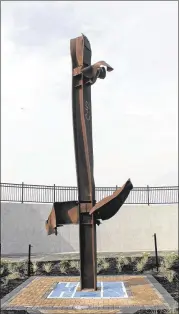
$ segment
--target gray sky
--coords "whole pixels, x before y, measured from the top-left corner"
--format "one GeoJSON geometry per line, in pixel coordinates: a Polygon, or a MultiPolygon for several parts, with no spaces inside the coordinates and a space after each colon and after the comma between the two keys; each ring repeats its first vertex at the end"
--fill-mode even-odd
{"type": "Polygon", "coordinates": [[[95,172],[95,181],[97,186],[110,186],[121,185],[130,177],[134,186],[157,185],[178,185],[178,131],[178,60],[177,1],[141,1],[71,2],[5,1],[1,2],[2,10],[1,57],[2,73],[1,97],[2,127],[2,149],[1,180],[5,182],[41,184],[76,185],[76,175],[74,151],[72,121],[71,94],[71,64],[69,40],[83,33],[89,38],[92,48],[92,62],[104,60],[114,67],[114,71],[109,74],[105,80],[99,80],[92,88],[94,160],[95,172]]]}

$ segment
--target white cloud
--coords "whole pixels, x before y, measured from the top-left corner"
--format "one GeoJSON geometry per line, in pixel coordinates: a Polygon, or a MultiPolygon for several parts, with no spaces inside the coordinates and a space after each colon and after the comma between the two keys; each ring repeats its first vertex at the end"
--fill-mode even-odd
{"type": "Polygon", "coordinates": [[[178,171],[177,166],[178,151],[177,153],[178,64],[177,2],[134,2],[123,1],[115,2],[42,2],[18,1],[10,2],[2,2],[2,36],[1,40],[2,84],[2,181],[17,182],[24,181],[28,183],[71,185],[76,184],[76,176],[73,141],[71,102],[71,64],[69,48],[69,40],[85,32],[91,43],[93,52],[92,61],[105,60],[114,67],[114,71],[107,76],[106,80],[97,82],[92,89],[94,149],[95,179],[97,185],[121,185],[129,176],[135,185],[140,186],[148,184],[153,185],[177,184],[178,171]]]}

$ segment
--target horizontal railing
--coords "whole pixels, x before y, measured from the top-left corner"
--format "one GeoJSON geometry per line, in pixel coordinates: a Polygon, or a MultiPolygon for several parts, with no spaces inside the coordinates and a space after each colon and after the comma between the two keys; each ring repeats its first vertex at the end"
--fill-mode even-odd
{"type": "MultiPolygon", "coordinates": [[[[78,192],[77,187],[69,186],[57,186],[54,184],[53,186],[41,185],[35,185],[25,184],[22,182],[21,184],[5,183],[1,183],[1,201],[4,202],[36,203],[47,203],[60,202],[74,200],[78,200],[78,192]]],[[[125,203],[128,204],[146,204],[148,205],[153,204],[173,204],[178,203],[179,187],[177,186],[173,186],[151,187],[148,186],[144,187],[134,187],[130,193],[125,203]]],[[[105,197],[111,195],[119,186],[113,187],[96,187],[96,201],[98,201],[105,197]]]]}

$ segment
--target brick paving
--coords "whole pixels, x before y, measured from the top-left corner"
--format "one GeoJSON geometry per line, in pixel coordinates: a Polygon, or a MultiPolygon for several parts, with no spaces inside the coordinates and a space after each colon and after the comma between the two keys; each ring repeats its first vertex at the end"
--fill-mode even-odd
{"type": "MultiPolygon", "coordinates": [[[[77,310],[67,310],[65,313],[70,314],[82,313],[83,314],[114,314],[119,313],[119,314],[122,312],[119,310],[112,310],[106,309],[108,310],[102,309],[97,309],[99,310],[91,309],[85,309],[79,310],[75,309],[77,310]]],[[[43,314],[64,314],[64,311],[65,310],[41,310],[40,312],[43,314]]]]}
{"type": "Polygon", "coordinates": [[[60,298],[48,299],[47,297],[54,288],[57,283],[62,282],[79,282],[79,277],[34,277],[28,285],[24,287],[6,302],[5,306],[12,309],[19,308],[19,307],[40,309],[40,312],[45,314],[50,313],[79,313],[79,306],[89,307],[85,309],[81,309],[80,313],[107,313],[111,314],[115,313],[120,313],[120,308],[127,307],[158,307],[166,305],[166,301],[161,294],[150,281],[147,276],[129,276],[125,275],[123,276],[102,276],[98,277],[98,281],[109,282],[123,281],[127,290],[128,298],[121,298],[105,299],[101,298],[97,299],[93,298],[84,298],[86,299],[78,298],[60,298]],[[115,307],[119,308],[117,312],[114,308],[115,307]],[[65,307],[67,307],[68,311],[64,311],[65,307]]]}

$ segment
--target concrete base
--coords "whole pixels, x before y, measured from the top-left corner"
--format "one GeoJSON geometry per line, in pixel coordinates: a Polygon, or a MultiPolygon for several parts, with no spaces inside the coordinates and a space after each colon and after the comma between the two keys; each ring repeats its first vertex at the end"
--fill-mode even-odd
{"type": "Polygon", "coordinates": [[[30,314],[42,313],[46,314],[65,313],[71,314],[72,313],[110,313],[134,313],[140,310],[151,310],[174,309],[178,308],[178,304],[162,286],[151,275],[143,276],[134,276],[125,275],[121,276],[98,276],[98,291],[80,291],[79,277],[60,277],[56,276],[42,277],[31,277],[21,285],[15,289],[1,300],[1,313],[32,313],[30,314]]]}

